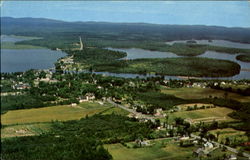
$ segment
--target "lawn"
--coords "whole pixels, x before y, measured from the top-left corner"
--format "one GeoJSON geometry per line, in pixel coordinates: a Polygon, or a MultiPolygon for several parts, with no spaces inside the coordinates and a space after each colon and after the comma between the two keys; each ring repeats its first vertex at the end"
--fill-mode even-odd
{"type": "Polygon", "coordinates": [[[68,105],[58,106],[46,107],[42,108],[26,109],[19,110],[9,111],[1,116],[1,122],[3,125],[18,124],[28,123],[43,122],[49,122],[55,120],[63,121],[72,120],[76,120],[84,117],[87,115],[92,115],[97,113],[103,111],[109,107],[109,106],[105,105],[101,105],[97,103],[92,102],[84,102],[77,106],[73,106],[73,107],[68,105]]]}
{"type": "MultiPolygon", "coordinates": [[[[225,91],[208,88],[168,88],[162,87],[162,88],[161,92],[167,94],[173,95],[180,98],[185,99],[196,99],[209,98],[209,96],[221,98],[225,98],[225,91]]],[[[250,102],[250,96],[244,96],[234,93],[228,92],[227,98],[233,99],[242,102],[250,102]]]]}
{"type": "Polygon", "coordinates": [[[169,120],[172,121],[173,121],[175,117],[180,117],[186,119],[190,119],[194,122],[205,121],[213,121],[215,118],[215,120],[232,121],[233,119],[226,115],[232,112],[233,110],[228,108],[222,107],[215,107],[217,108],[201,109],[189,111],[182,111],[176,112],[169,114],[169,120]]]}

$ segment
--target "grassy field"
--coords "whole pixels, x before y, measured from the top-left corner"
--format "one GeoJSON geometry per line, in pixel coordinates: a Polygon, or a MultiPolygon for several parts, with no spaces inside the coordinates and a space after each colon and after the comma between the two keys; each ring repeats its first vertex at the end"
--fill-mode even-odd
{"type": "Polygon", "coordinates": [[[35,123],[33,124],[28,124],[14,125],[10,125],[5,127],[1,129],[1,138],[17,137],[24,136],[30,136],[37,135],[48,132],[50,130],[51,124],[49,123],[35,123]]]}
{"type": "MultiPolygon", "coordinates": [[[[173,95],[180,98],[185,99],[196,99],[209,98],[209,96],[221,98],[225,98],[225,91],[208,88],[168,88],[162,87],[162,88],[161,92],[167,94],[173,95]]],[[[227,98],[233,99],[242,102],[250,102],[250,96],[244,96],[234,93],[228,92],[227,98]]]]}
{"type": "Polygon", "coordinates": [[[234,110],[227,108],[221,107],[217,107],[215,108],[203,109],[188,111],[182,111],[176,112],[169,114],[169,120],[170,122],[174,120],[174,118],[179,117],[186,119],[191,119],[193,123],[194,122],[205,121],[203,122],[216,120],[227,121],[232,121],[233,119],[226,115],[232,112],[234,110]]]}
{"type": "Polygon", "coordinates": [[[110,107],[112,108],[109,108],[106,110],[100,113],[103,115],[112,114],[114,114],[126,116],[130,113],[129,112],[124,110],[120,108],[114,107],[110,107]]]}
{"type": "MultiPolygon", "coordinates": [[[[193,160],[197,158],[193,156],[193,151],[199,147],[197,146],[185,147],[181,147],[180,148],[179,143],[173,142],[164,143],[163,144],[161,140],[150,146],[142,148],[128,148],[124,146],[121,144],[112,144],[104,145],[105,149],[106,147],[110,153],[113,157],[114,160],[193,160]]],[[[222,152],[221,149],[216,149],[216,150],[212,152],[211,157],[208,159],[216,159],[223,156],[223,154],[231,154],[228,152],[222,152]]],[[[204,157],[201,159],[205,160],[209,158],[204,157]]]]}
{"type": "Polygon", "coordinates": [[[139,148],[128,148],[120,144],[115,144],[105,145],[105,146],[111,154],[112,155],[114,160],[159,160],[164,159],[173,160],[177,160],[190,159],[186,157],[191,157],[192,155],[192,151],[195,147],[183,148],[180,147],[176,144],[169,144],[165,147],[159,143],[149,147],[139,148]],[[181,151],[181,154],[177,154],[180,153],[181,151]]]}
{"type": "Polygon", "coordinates": [[[79,104],[81,105],[75,106],[74,107],[67,105],[69,106],[63,105],[65,106],[57,106],[40,108],[30,109],[18,110],[10,111],[5,114],[4,113],[1,117],[1,121],[3,125],[18,124],[28,123],[43,122],[49,122],[55,120],[59,120],[63,121],[80,119],[81,118],[86,116],[87,115],[92,115],[97,113],[103,111],[109,107],[109,106],[105,105],[101,105],[97,103],[86,102],[84,103],[79,104]]]}

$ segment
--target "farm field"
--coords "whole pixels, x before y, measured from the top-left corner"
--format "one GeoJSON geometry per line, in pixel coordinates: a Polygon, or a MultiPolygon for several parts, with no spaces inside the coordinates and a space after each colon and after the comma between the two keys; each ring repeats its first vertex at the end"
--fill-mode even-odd
{"type": "Polygon", "coordinates": [[[1,117],[1,121],[3,125],[18,124],[28,123],[43,122],[49,122],[55,120],[63,121],[72,120],[76,120],[84,117],[87,115],[92,115],[97,113],[103,111],[109,107],[109,106],[105,105],[101,105],[97,103],[85,102],[75,106],[71,106],[67,105],[59,106],[46,107],[42,108],[26,109],[20,110],[10,111],[5,114],[4,113],[1,117]]]}
{"type": "MultiPolygon", "coordinates": [[[[167,94],[173,95],[180,98],[185,99],[196,99],[209,98],[209,96],[221,98],[225,98],[225,91],[208,88],[172,88],[168,88],[162,87],[162,88],[161,92],[167,94]]],[[[227,92],[228,93],[227,98],[233,99],[242,102],[250,102],[250,96],[243,96],[235,93],[227,92]]]]}
{"type": "Polygon", "coordinates": [[[158,160],[164,159],[173,160],[184,160],[186,156],[187,157],[191,157],[192,155],[192,151],[194,148],[195,147],[183,148],[180,147],[176,144],[168,144],[165,148],[159,144],[154,145],[150,147],[138,148],[128,148],[124,146],[121,144],[108,144],[110,145],[105,145],[105,146],[111,154],[112,155],[114,160],[153,160],[151,159],[158,160]],[[177,154],[180,152],[182,152],[182,154],[177,154]]]}
{"type": "Polygon", "coordinates": [[[217,107],[215,108],[201,109],[189,111],[182,111],[176,112],[169,114],[169,120],[172,121],[175,119],[173,118],[179,117],[190,120],[190,122],[194,123],[202,121],[205,122],[210,122],[214,120],[223,121],[233,121],[233,119],[226,115],[232,112],[234,110],[227,108],[221,107],[217,107]]]}
{"type": "Polygon", "coordinates": [[[17,137],[24,136],[32,136],[37,135],[48,132],[49,131],[51,126],[50,123],[35,123],[33,124],[29,124],[11,125],[7,126],[2,128],[1,131],[1,138],[17,137]]]}
{"type": "MultiPolygon", "coordinates": [[[[119,143],[117,144],[108,144],[103,146],[110,152],[113,157],[114,160],[192,160],[197,158],[193,156],[193,151],[198,148],[198,146],[184,147],[180,147],[178,143],[172,142],[163,144],[162,141],[158,141],[152,146],[150,146],[142,148],[128,148],[119,143]]],[[[224,154],[231,154],[228,152],[222,152],[221,149],[215,149],[217,150],[213,151],[212,157],[208,158],[211,160],[212,159],[216,159],[217,157],[221,157],[224,154]]],[[[201,159],[205,160],[208,159],[204,157],[201,159]]]]}

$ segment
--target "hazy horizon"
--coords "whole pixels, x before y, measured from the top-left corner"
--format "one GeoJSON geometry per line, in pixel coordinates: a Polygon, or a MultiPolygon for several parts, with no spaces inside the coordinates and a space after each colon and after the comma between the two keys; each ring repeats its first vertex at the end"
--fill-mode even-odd
{"type": "Polygon", "coordinates": [[[101,22],[124,23],[143,23],[158,24],[181,25],[200,25],[213,26],[236,27],[250,28],[250,23],[249,19],[250,15],[250,6],[248,1],[176,1],[159,1],[155,2],[147,1],[72,1],[74,2],[66,1],[6,1],[2,1],[1,8],[1,17],[26,18],[42,18],[58,20],[70,22],[101,22]]]}

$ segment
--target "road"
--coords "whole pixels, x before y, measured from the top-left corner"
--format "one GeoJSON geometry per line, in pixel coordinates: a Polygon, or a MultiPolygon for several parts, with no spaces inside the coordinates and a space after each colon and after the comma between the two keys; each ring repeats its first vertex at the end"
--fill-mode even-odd
{"type": "Polygon", "coordinates": [[[154,120],[158,117],[155,117],[143,114],[135,111],[136,110],[130,109],[129,108],[122,105],[116,103],[109,99],[106,101],[113,105],[120,108],[125,110],[135,115],[140,119],[145,119],[153,121],[156,121],[154,120]]]}

